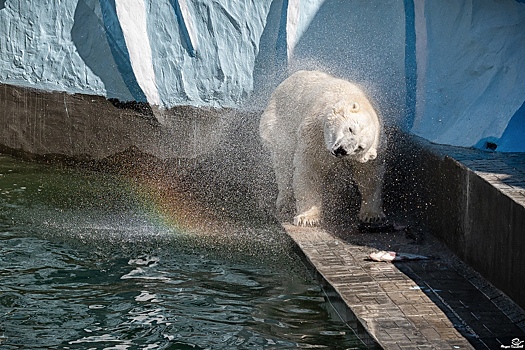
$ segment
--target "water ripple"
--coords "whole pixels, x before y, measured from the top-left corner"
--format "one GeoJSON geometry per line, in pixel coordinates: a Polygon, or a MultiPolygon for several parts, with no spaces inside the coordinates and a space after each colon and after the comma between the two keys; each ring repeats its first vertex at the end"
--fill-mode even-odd
{"type": "Polygon", "coordinates": [[[145,209],[137,206],[128,188],[114,179],[91,174],[87,175],[20,162],[0,157],[0,208],[0,349],[281,349],[313,347],[331,349],[363,348],[359,341],[351,337],[347,328],[339,322],[330,320],[319,288],[303,269],[300,261],[277,231],[237,233],[226,241],[176,232],[156,223],[143,214],[145,209]],[[63,186],[78,186],[72,189],[63,186]]]}

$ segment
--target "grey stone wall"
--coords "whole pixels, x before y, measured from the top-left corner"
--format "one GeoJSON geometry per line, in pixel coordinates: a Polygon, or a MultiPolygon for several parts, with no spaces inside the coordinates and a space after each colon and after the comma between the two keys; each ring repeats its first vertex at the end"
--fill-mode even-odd
{"type": "Polygon", "coordinates": [[[525,155],[519,153],[507,154],[432,144],[419,138],[396,135],[401,140],[395,148],[387,185],[390,209],[416,219],[415,225],[437,237],[449,247],[452,251],[494,285],[513,299],[516,303],[525,308],[525,223],[525,155]]]}
{"type": "Polygon", "coordinates": [[[101,159],[133,147],[143,152],[161,159],[172,158],[193,158],[208,152],[216,146],[221,130],[231,117],[231,111],[224,109],[200,108],[185,106],[176,107],[168,110],[152,110],[149,105],[135,102],[122,103],[117,101],[109,101],[103,97],[59,92],[47,92],[21,87],[0,84],[0,148],[37,155],[50,155],[55,154],[78,158],[101,159]],[[163,120],[162,124],[156,120],[163,120]]]}

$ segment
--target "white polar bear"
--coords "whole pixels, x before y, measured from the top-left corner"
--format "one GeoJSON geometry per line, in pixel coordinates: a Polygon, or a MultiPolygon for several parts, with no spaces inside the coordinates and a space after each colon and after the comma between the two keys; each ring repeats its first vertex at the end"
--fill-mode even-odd
{"type": "Polygon", "coordinates": [[[381,188],[384,171],[384,163],[381,158],[376,159],[382,150],[381,124],[373,107],[366,95],[357,85],[318,71],[298,71],[281,83],[273,93],[260,121],[260,136],[271,154],[278,187],[277,209],[281,220],[286,214],[288,204],[296,200],[296,213],[293,224],[300,226],[315,226],[321,222],[322,212],[322,186],[327,174],[335,169],[340,174],[340,166],[351,174],[358,187],[362,198],[359,216],[360,222],[369,223],[383,222],[386,218],[382,208],[381,188]]]}

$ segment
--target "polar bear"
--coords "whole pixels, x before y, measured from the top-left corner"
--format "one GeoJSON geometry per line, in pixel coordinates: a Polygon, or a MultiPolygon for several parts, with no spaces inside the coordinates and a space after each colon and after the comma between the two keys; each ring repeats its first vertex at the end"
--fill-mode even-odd
{"type": "Polygon", "coordinates": [[[294,224],[298,226],[315,226],[321,224],[322,214],[322,186],[331,170],[342,176],[350,176],[357,185],[361,195],[361,205],[358,217],[362,223],[381,223],[385,221],[381,193],[384,165],[381,155],[383,148],[382,126],[375,110],[367,96],[360,87],[355,84],[318,71],[298,71],[281,83],[272,94],[267,107],[261,117],[259,130],[263,143],[270,151],[278,187],[277,208],[279,218],[284,219],[295,198],[295,209],[294,224]]]}

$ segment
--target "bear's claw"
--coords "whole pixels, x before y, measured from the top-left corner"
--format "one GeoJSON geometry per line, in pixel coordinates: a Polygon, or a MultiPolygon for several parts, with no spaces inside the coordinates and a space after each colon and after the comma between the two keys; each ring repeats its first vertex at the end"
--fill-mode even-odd
{"type": "Polygon", "coordinates": [[[295,216],[294,219],[294,225],[297,226],[307,227],[309,226],[313,227],[314,226],[318,226],[321,222],[320,214],[320,210],[316,207],[315,206],[302,213],[295,216]]]}
{"type": "Polygon", "coordinates": [[[366,213],[360,213],[359,215],[359,219],[362,223],[369,224],[378,224],[385,223],[387,220],[386,215],[382,212],[377,213],[373,214],[364,212],[366,213]]]}
{"type": "Polygon", "coordinates": [[[317,218],[315,219],[310,218],[310,219],[301,215],[299,215],[294,217],[294,224],[295,226],[310,227],[318,226],[320,223],[320,219],[317,218]]]}
{"type": "Polygon", "coordinates": [[[361,221],[364,223],[371,224],[380,224],[386,222],[386,217],[368,217],[370,218],[364,218],[366,219],[361,221]]]}

